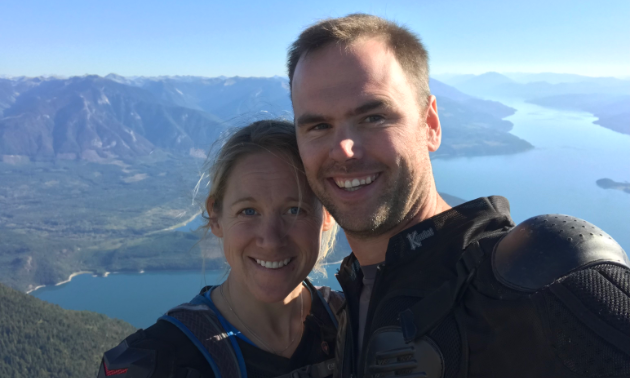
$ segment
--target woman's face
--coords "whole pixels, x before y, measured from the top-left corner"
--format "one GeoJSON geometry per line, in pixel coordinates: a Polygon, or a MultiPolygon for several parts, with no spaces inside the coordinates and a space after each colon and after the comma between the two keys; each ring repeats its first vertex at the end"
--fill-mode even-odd
{"type": "Polygon", "coordinates": [[[229,280],[231,285],[246,289],[259,300],[266,302],[280,302],[302,282],[312,269],[318,257],[322,232],[330,227],[330,216],[326,215],[326,227],[322,207],[311,190],[302,174],[296,177],[296,172],[286,161],[267,152],[250,154],[237,162],[229,175],[220,213],[211,213],[211,227],[214,234],[223,239],[224,254],[231,269],[229,280]]]}

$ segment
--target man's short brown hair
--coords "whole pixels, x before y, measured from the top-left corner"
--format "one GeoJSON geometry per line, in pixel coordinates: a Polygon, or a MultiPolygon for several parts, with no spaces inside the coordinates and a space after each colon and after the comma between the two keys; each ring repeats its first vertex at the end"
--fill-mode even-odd
{"type": "Polygon", "coordinates": [[[379,37],[384,39],[389,48],[391,48],[398,62],[411,81],[418,88],[418,99],[421,106],[426,106],[430,92],[429,88],[428,55],[426,50],[418,37],[406,28],[395,23],[372,15],[356,13],[343,17],[323,20],[305,29],[289,49],[287,62],[290,85],[292,86],[294,73],[299,60],[302,56],[332,43],[348,46],[362,37],[379,37]]]}

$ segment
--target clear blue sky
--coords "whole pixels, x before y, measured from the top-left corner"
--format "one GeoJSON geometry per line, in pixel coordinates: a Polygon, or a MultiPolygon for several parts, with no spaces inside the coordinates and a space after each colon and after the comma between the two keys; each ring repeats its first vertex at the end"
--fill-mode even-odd
{"type": "Polygon", "coordinates": [[[117,73],[125,76],[136,75],[265,76],[286,75],[284,63],[287,47],[304,27],[322,18],[339,16],[355,12],[371,13],[403,23],[419,34],[429,49],[432,73],[533,72],[558,72],[600,76],[630,76],[630,0],[583,1],[535,0],[329,1],[281,1],[267,0],[249,1],[69,0],[1,0],[0,5],[0,75],[72,75],[117,73]]]}

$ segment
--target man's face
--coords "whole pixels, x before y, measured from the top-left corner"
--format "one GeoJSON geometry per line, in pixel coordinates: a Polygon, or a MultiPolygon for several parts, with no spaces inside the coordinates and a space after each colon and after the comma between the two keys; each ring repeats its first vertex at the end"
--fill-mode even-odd
{"type": "Polygon", "coordinates": [[[309,182],[316,194],[347,233],[360,237],[374,237],[386,233],[418,212],[432,181],[432,173],[428,153],[438,148],[440,136],[434,97],[429,107],[419,106],[417,89],[409,80],[393,54],[379,38],[368,38],[356,42],[347,48],[332,44],[302,57],[297,65],[293,79],[292,96],[299,147],[309,182]]]}

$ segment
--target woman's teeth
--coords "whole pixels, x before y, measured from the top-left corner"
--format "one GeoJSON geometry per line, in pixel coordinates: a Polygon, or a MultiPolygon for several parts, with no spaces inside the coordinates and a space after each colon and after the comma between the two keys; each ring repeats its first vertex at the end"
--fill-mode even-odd
{"type": "Polygon", "coordinates": [[[338,187],[344,189],[348,191],[353,191],[358,190],[360,186],[368,185],[374,181],[378,177],[378,173],[373,175],[351,179],[336,179],[334,180],[338,187]]]}
{"type": "Polygon", "coordinates": [[[260,265],[266,268],[275,269],[277,269],[287,265],[292,259],[293,258],[288,258],[283,260],[277,261],[266,261],[258,259],[256,259],[256,262],[260,265]]]}

